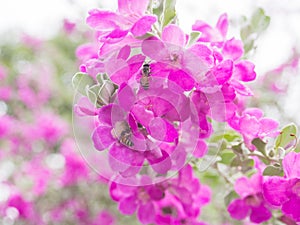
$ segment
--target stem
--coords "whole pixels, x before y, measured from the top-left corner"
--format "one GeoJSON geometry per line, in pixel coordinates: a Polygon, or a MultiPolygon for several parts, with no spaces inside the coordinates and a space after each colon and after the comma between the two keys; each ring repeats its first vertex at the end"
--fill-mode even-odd
{"type": "Polygon", "coordinates": [[[218,167],[217,163],[215,164],[213,164],[213,166],[217,171],[224,179],[228,184],[233,185],[234,185],[234,182],[231,180],[230,180],[228,176],[221,171],[218,167]]]}

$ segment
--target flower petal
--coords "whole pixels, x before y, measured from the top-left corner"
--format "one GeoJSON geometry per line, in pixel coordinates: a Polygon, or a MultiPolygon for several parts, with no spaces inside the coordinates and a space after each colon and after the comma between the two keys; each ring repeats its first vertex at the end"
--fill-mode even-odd
{"type": "Polygon", "coordinates": [[[227,209],[231,217],[238,220],[241,220],[247,217],[248,213],[249,215],[250,207],[241,199],[236,199],[229,204],[228,209],[227,209]]]}
{"type": "Polygon", "coordinates": [[[272,215],[269,209],[268,209],[262,204],[261,206],[257,207],[253,207],[251,211],[250,218],[250,219],[252,222],[260,224],[261,223],[269,220],[272,216],[272,215]]]}
{"type": "MultiPolygon", "coordinates": [[[[129,6],[130,11],[126,11],[128,12],[126,13],[131,12],[131,14],[143,15],[147,9],[149,2],[149,0],[129,0],[129,1],[127,0],[123,1],[125,0],[121,0],[117,1],[120,2],[124,1],[126,5],[127,3],[129,6]]],[[[119,5],[120,7],[120,4],[119,5]]]]}
{"type": "Polygon", "coordinates": [[[286,180],[280,177],[277,177],[273,176],[275,177],[271,177],[266,181],[264,182],[263,187],[263,194],[265,199],[271,204],[275,206],[280,206],[285,202],[288,200],[289,195],[287,190],[291,187],[289,187],[289,182],[286,180]]]}
{"type": "Polygon", "coordinates": [[[251,178],[245,177],[245,176],[238,179],[237,180],[235,183],[234,188],[237,193],[243,198],[247,197],[247,196],[256,194],[257,193],[262,191],[262,176],[259,174],[254,174],[251,178]]]}
{"type": "Polygon", "coordinates": [[[124,113],[118,105],[113,104],[109,104],[100,108],[98,113],[98,117],[100,124],[113,126],[112,125],[112,122],[124,120],[124,113]]]}
{"type": "Polygon", "coordinates": [[[192,89],[195,85],[195,82],[193,78],[187,73],[182,70],[172,70],[169,75],[168,80],[168,84],[169,88],[172,88],[172,90],[176,91],[180,91],[182,90],[178,90],[178,86],[182,88],[184,92],[185,91],[188,91],[192,89]],[[174,83],[176,84],[173,84],[174,83]]]}
{"type": "Polygon", "coordinates": [[[241,83],[236,80],[231,79],[229,83],[230,83],[237,93],[244,96],[253,96],[253,93],[250,88],[249,88],[243,84],[241,83]]]}
{"type": "Polygon", "coordinates": [[[136,211],[138,204],[137,205],[137,200],[135,195],[134,195],[127,197],[121,200],[119,204],[119,208],[118,206],[120,212],[126,215],[131,215],[136,211]]]}
{"type": "Polygon", "coordinates": [[[285,176],[289,178],[300,178],[300,153],[290,152],[291,153],[287,154],[283,160],[283,165],[285,176]]]}
{"type": "Polygon", "coordinates": [[[116,13],[108,11],[104,11],[96,9],[89,11],[89,15],[87,18],[86,23],[93,28],[97,30],[113,30],[113,29],[118,27],[117,22],[119,22],[119,17],[116,13]]]}
{"type": "Polygon", "coordinates": [[[256,76],[256,72],[254,70],[255,66],[252,62],[244,60],[243,60],[235,64],[234,73],[234,77],[242,81],[246,82],[255,80],[256,76]]]}
{"type": "Polygon", "coordinates": [[[152,24],[153,25],[156,21],[157,20],[156,16],[151,15],[147,15],[142,17],[135,23],[131,29],[131,33],[136,37],[145,35],[147,32],[151,31],[152,24]]]}
{"type": "Polygon", "coordinates": [[[220,16],[216,25],[216,27],[225,39],[228,29],[228,17],[226,13],[225,13],[220,16]]]}
{"type": "Polygon", "coordinates": [[[136,98],[135,94],[130,86],[124,83],[120,86],[120,87],[118,91],[118,95],[119,105],[126,111],[130,111],[134,104],[136,100],[136,98]]]}
{"type": "Polygon", "coordinates": [[[126,46],[122,47],[118,54],[117,58],[120,59],[126,60],[129,56],[131,51],[131,49],[129,45],[124,45],[126,46]]]}
{"type": "Polygon", "coordinates": [[[178,133],[175,127],[165,120],[159,117],[155,117],[157,118],[152,119],[149,124],[149,131],[151,136],[156,139],[162,141],[171,142],[176,141],[174,140],[178,138],[178,133]]]}
{"type": "Polygon", "coordinates": [[[155,157],[155,155],[151,154],[147,154],[147,159],[151,165],[151,166],[153,169],[155,171],[160,174],[164,174],[168,172],[171,168],[172,163],[168,153],[162,150],[162,156],[159,158],[155,157]]]}
{"type": "Polygon", "coordinates": [[[224,60],[214,68],[213,73],[215,77],[219,84],[223,84],[229,80],[232,75],[233,66],[233,62],[230,60],[224,60]]]}
{"type": "Polygon", "coordinates": [[[174,45],[184,47],[186,42],[186,36],[182,30],[181,29],[181,28],[176,25],[172,24],[165,26],[162,32],[162,40],[169,43],[174,44],[174,45]]]}
{"type": "Polygon", "coordinates": [[[94,131],[92,135],[92,139],[95,147],[96,149],[101,151],[107,148],[111,145],[116,141],[112,136],[111,133],[112,127],[108,126],[98,126],[94,131]]]}
{"type": "Polygon", "coordinates": [[[296,197],[295,195],[295,197],[290,199],[290,200],[283,204],[282,208],[282,212],[287,215],[288,215],[294,219],[295,221],[300,222],[300,212],[299,208],[300,204],[300,197],[298,196],[296,197]]]}
{"type": "Polygon", "coordinates": [[[131,167],[136,168],[140,168],[142,165],[144,160],[144,156],[140,153],[136,151],[130,149],[120,144],[114,144],[111,148],[109,152],[109,163],[112,169],[116,171],[123,172],[127,170],[131,167]]]}
{"type": "Polygon", "coordinates": [[[155,210],[154,206],[152,202],[148,202],[148,203],[140,205],[139,209],[138,210],[137,214],[139,221],[143,224],[150,224],[154,223],[155,218],[156,214],[152,212],[155,212],[155,210]]]}
{"type": "Polygon", "coordinates": [[[151,38],[144,40],[142,43],[142,51],[145,55],[158,62],[163,61],[169,58],[169,54],[163,42],[160,40],[156,38],[151,38]]]}
{"type": "Polygon", "coordinates": [[[233,38],[225,42],[225,44],[223,48],[223,53],[225,57],[227,56],[229,58],[235,61],[242,57],[242,56],[244,52],[243,46],[243,42],[241,40],[237,40],[233,38]]]}
{"type": "Polygon", "coordinates": [[[202,158],[207,152],[208,148],[206,142],[201,139],[199,139],[197,143],[196,147],[192,154],[193,154],[194,157],[198,158],[202,158]]]}

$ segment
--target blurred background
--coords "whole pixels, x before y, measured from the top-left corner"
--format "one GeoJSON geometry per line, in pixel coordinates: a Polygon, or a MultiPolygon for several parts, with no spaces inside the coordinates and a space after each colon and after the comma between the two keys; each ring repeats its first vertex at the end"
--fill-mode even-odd
{"type": "MultiPolygon", "coordinates": [[[[94,0],[25,0],[0,0],[0,223],[9,225],[14,224],[84,224],[100,225],[111,224],[137,224],[134,217],[121,216],[108,195],[106,181],[89,168],[78,152],[73,138],[72,125],[72,115],[73,93],[71,82],[73,74],[78,71],[79,65],[75,55],[76,47],[92,40],[93,35],[85,23],[88,10],[97,7],[113,10],[117,8],[117,0],[98,1],[94,0]]],[[[254,37],[254,49],[246,56],[255,63],[258,78],[252,85],[255,96],[247,105],[261,107],[268,117],[276,118],[284,125],[290,122],[300,123],[299,111],[300,107],[300,82],[299,69],[300,35],[299,23],[300,19],[300,0],[294,0],[196,0],[177,0],[177,11],[179,24],[186,33],[190,32],[192,25],[196,19],[201,19],[214,26],[222,13],[226,12],[230,20],[229,37],[234,36],[239,38],[241,29],[250,19],[254,11],[260,8],[265,9],[265,14],[271,17],[271,22],[267,30],[254,37]]],[[[215,217],[216,224],[220,224],[226,216],[215,217]]]]}

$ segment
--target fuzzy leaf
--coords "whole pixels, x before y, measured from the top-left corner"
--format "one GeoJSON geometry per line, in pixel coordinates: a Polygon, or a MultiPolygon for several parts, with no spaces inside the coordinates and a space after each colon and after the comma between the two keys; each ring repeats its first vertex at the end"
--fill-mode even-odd
{"type": "Polygon", "coordinates": [[[296,139],[295,137],[297,134],[297,128],[295,124],[289,124],[282,129],[280,133],[277,137],[275,142],[275,146],[276,148],[281,147],[285,148],[289,144],[296,139]]]}
{"type": "Polygon", "coordinates": [[[176,0],[164,0],[163,9],[162,26],[163,27],[164,27],[172,22],[176,16],[176,9],[175,11],[176,0]]]}
{"type": "Polygon", "coordinates": [[[260,33],[267,29],[270,23],[270,17],[265,15],[264,9],[258,8],[254,13],[251,19],[251,25],[254,30],[258,33],[260,33]]]}
{"type": "Polygon", "coordinates": [[[78,72],[80,73],[77,73],[73,76],[72,81],[73,88],[80,93],[84,95],[86,95],[86,88],[93,85],[95,83],[92,77],[91,78],[88,74],[82,73],[78,72]]]}
{"type": "Polygon", "coordinates": [[[268,166],[264,169],[263,174],[263,176],[283,176],[283,171],[281,167],[276,167],[278,166],[269,165],[271,166],[268,166]]]}
{"type": "Polygon", "coordinates": [[[254,138],[256,139],[253,139],[251,143],[256,147],[256,149],[264,155],[266,156],[266,143],[259,138],[254,138]]]}
{"type": "Polygon", "coordinates": [[[197,42],[197,41],[200,37],[201,36],[201,32],[197,31],[192,31],[189,36],[188,45],[189,46],[190,46],[197,42]]]}
{"type": "Polygon", "coordinates": [[[231,151],[223,151],[221,154],[221,159],[220,163],[222,163],[226,165],[229,165],[232,161],[235,156],[235,154],[231,151]]]}

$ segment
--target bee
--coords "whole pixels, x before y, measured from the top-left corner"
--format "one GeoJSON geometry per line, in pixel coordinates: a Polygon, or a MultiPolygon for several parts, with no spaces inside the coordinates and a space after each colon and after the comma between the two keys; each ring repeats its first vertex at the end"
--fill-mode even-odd
{"type": "Polygon", "coordinates": [[[131,139],[132,135],[132,132],[127,122],[123,121],[118,121],[117,123],[116,121],[114,132],[115,132],[115,136],[118,138],[119,142],[129,147],[135,146],[131,139]]]}
{"type": "Polygon", "coordinates": [[[150,64],[146,63],[144,65],[143,63],[142,72],[142,76],[140,80],[140,82],[141,86],[145,89],[143,90],[147,90],[149,89],[150,77],[151,72],[150,71],[150,64]]]}
{"type": "Polygon", "coordinates": [[[146,138],[148,135],[148,133],[146,129],[142,124],[138,123],[137,126],[138,124],[138,129],[146,138]]]}

